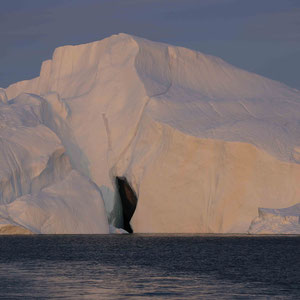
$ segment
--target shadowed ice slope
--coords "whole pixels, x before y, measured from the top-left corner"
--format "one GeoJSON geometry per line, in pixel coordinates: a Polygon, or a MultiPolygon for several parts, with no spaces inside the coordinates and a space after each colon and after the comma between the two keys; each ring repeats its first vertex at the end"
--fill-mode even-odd
{"type": "Polygon", "coordinates": [[[108,224],[102,208],[104,202],[108,222],[115,227],[123,227],[122,206],[116,185],[116,177],[125,178],[138,196],[137,207],[131,221],[133,232],[246,232],[252,220],[256,217],[258,207],[283,208],[299,203],[300,189],[298,184],[300,177],[300,92],[282,84],[236,68],[217,58],[187,49],[149,41],[124,34],[119,34],[97,42],[76,46],[66,46],[55,49],[52,60],[43,63],[39,77],[14,84],[0,91],[0,121],[4,124],[0,132],[13,129],[21,135],[25,129],[34,137],[43,129],[44,151],[36,143],[28,143],[25,138],[15,147],[4,146],[2,163],[8,171],[4,178],[9,201],[5,200],[2,216],[9,210],[10,218],[6,217],[7,222],[15,222],[34,232],[45,232],[43,222],[34,223],[32,219],[48,213],[53,214],[47,224],[48,232],[107,232],[108,224]],[[30,188],[33,176],[30,168],[34,163],[47,170],[46,175],[36,183],[34,191],[30,188]],[[59,210],[51,209],[50,198],[61,188],[56,184],[59,176],[67,183],[63,193],[56,197],[59,210]],[[23,155],[23,144],[32,149],[32,153],[16,163],[9,157],[23,155]],[[72,222],[72,217],[82,210],[81,204],[88,210],[78,215],[78,224],[72,222]],[[77,182],[85,182],[86,196],[80,197],[81,190],[77,182]],[[16,188],[16,172],[21,179],[21,188],[16,188]],[[61,221],[64,215],[70,216],[70,221],[61,221]],[[53,140],[57,141],[57,146],[47,146],[53,140]],[[68,197],[68,187],[76,196],[68,197]],[[47,167],[42,166],[40,155],[47,167]]]}

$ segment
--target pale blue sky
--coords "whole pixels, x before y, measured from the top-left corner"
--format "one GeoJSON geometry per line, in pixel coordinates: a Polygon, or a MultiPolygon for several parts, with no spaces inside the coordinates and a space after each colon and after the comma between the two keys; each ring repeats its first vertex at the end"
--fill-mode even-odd
{"type": "Polygon", "coordinates": [[[0,0],[0,86],[5,87],[13,82],[38,76],[40,67],[42,61],[51,58],[53,50],[58,46],[83,43],[101,39],[116,33],[123,32],[147,38],[153,40],[183,46],[221,57],[228,62],[242,68],[285,83],[300,90],[300,0],[96,0],[0,0]]]}

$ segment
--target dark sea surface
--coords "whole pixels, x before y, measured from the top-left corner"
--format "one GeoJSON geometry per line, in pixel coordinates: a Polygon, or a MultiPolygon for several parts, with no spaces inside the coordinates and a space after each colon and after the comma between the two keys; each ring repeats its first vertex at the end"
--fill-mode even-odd
{"type": "Polygon", "coordinates": [[[0,236],[0,299],[145,299],[300,299],[300,236],[230,236],[208,235],[45,235],[23,236],[0,236]]]}

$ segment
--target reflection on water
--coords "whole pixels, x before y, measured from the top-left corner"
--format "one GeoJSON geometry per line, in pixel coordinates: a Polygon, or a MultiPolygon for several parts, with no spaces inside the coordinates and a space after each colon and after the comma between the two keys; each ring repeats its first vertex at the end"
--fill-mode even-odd
{"type": "Polygon", "coordinates": [[[69,299],[128,299],[132,298],[173,299],[203,299],[262,298],[300,299],[300,271],[299,256],[300,237],[281,237],[269,236],[261,237],[225,236],[139,235],[108,236],[102,235],[69,235],[67,236],[22,236],[0,237],[0,294],[2,299],[64,298],[69,299]]]}

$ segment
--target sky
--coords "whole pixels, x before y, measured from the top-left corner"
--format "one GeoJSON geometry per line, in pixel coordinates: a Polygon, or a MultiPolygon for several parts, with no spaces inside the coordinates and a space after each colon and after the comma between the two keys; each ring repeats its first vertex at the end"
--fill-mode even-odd
{"type": "Polygon", "coordinates": [[[114,34],[122,32],[157,41],[185,47],[220,57],[230,63],[236,66],[282,82],[300,90],[300,0],[295,0],[0,0],[0,87],[5,87],[14,82],[38,76],[42,61],[51,58],[53,52],[56,47],[70,44],[74,45],[99,40],[114,34]]]}

